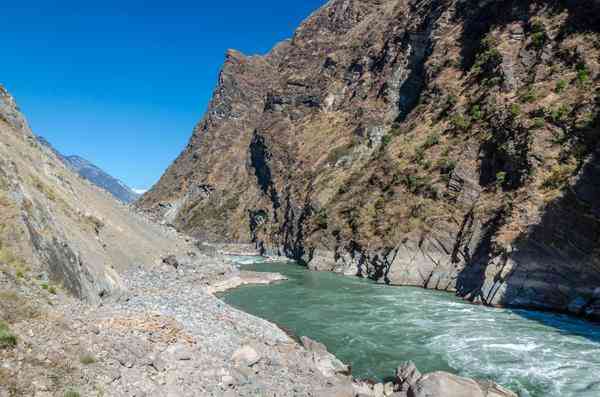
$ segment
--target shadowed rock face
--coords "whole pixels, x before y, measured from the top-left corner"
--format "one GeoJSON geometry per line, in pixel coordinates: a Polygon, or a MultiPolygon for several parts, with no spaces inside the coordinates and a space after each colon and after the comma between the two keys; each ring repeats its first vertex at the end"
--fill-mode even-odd
{"type": "Polygon", "coordinates": [[[600,35],[590,16],[600,12],[597,1],[451,1],[333,0],[314,13],[298,29],[292,39],[278,45],[265,57],[249,57],[229,50],[208,112],[197,126],[185,150],[151,191],[142,197],[138,205],[197,237],[212,241],[253,242],[265,253],[285,255],[306,263],[310,268],[357,275],[392,284],[413,285],[452,291],[476,302],[563,310],[598,318],[600,279],[598,269],[599,217],[593,203],[599,198],[595,180],[598,133],[600,35]]]}

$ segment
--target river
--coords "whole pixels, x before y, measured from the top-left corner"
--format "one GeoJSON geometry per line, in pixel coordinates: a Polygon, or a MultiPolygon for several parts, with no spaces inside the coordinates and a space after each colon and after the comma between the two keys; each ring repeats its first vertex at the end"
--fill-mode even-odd
{"type": "Polygon", "coordinates": [[[288,277],[288,281],[266,286],[246,286],[230,291],[222,296],[223,300],[235,307],[283,326],[299,336],[306,335],[325,344],[338,358],[351,365],[354,377],[382,380],[392,375],[401,361],[412,360],[422,372],[442,370],[470,377],[493,380],[519,393],[520,397],[600,397],[600,326],[564,315],[523,310],[496,309],[468,304],[451,294],[408,287],[389,287],[361,279],[329,273],[312,272],[291,262],[267,262],[259,258],[235,258],[243,269],[281,273],[288,277]]]}

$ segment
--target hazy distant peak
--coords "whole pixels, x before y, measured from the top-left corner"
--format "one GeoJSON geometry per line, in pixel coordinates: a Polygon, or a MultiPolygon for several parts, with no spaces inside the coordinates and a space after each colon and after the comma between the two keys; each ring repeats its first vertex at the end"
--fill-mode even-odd
{"type": "Polygon", "coordinates": [[[88,160],[78,155],[73,155],[65,156],[55,149],[45,138],[38,136],[38,142],[52,150],[63,163],[81,176],[89,181],[93,184],[111,193],[114,197],[123,202],[128,204],[138,199],[140,194],[133,190],[121,181],[112,176],[88,160]]]}

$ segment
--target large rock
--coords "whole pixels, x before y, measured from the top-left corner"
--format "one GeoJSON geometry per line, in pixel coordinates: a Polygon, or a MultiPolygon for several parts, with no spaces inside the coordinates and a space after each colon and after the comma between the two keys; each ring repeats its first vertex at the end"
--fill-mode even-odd
{"type": "Polygon", "coordinates": [[[254,366],[261,358],[261,355],[252,347],[247,345],[240,348],[232,354],[232,360],[238,365],[254,366]]]}
{"type": "Polygon", "coordinates": [[[421,378],[421,374],[413,362],[409,361],[401,364],[396,371],[396,383],[400,386],[401,390],[406,391],[413,385],[421,378]]]}
{"type": "Polygon", "coordinates": [[[435,372],[423,376],[413,385],[409,389],[407,393],[408,397],[518,397],[517,395],[497,385],[490,383],[479,383],[472,379],[465,378],[445,372],[435,372]]]}
{"type": "Polygon", "coordinates": [[[350,368],[334,356],[333,354],[329,353],[324,345],[305,336],[300,338],[302,344],[312,355],[312,359],[316,366],[323,375],[327,377],[332,377],[338,375],[349,375],[350,371],[350,368]]]}

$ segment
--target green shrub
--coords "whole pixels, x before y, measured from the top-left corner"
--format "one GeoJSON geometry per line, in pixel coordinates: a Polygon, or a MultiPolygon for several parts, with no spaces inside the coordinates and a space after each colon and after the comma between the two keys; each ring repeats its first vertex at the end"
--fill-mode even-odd
{"type": "Polygon", "coordinates": [[[561,79],[556,82],[555,91],[556,93],[560,93],[564,91],[564,90],[567,86],[567,82],[566,81],[561,79]]]}
{"type": "Polygon", "coordinates": [[[577,83],[580,87],[584,86],[589,82],[590,78],[589,71],[587,67],[584,63],[580,63],[577,67],[577,83]]]}
{"type": "Polygon", "coordinates": [[[449,94],[446,98],[446,104],[449,109],[454,108],[458,102],[458,100],[456,97],[456,96],[449,94]]]}
{"type": "Polygon", "coordinates": [[[521,114],[521,108],[518,104],[514,103],[513,103],[510,108],[510,112],[513,118],[516,118],[520,116],[521,114]]]}
{"type": "Polygon", "coordinates": [[[433,133],[429,135],[423,145],[424,150],[425,149],[428,149],[439,144],[440,140],[439,134],[433,133]]]}
{"type": "Polygon", "coordinates": [[[17,338],[10,330],[8,326],[4,321],[0,321],[0,348],[11,348],[17,345],[17,338]]]}
{"type": "Polygon", "coordinates": [[[71,390],[65,392],[64,397],[81,397],[79,392],[71,390]]]}
{"type": "Polygon", "coordinates": [[[473,121],[474,120],[480,120],[482,116],[482,114],[481,109],[479,105],[475,105],[471,108],[470,115],[473,121]]]}
{"type": "Polygon", "coordinates": [[[494,75],[497,68],[502,62],[503,59],[501,54],[496,47],[498,44],[496,39],[492,36],[488,35],[481,41],[481,51],[477,54],[473,68],[474,73],[477,74],[494,75]]]}
{"type": "Polygon", "coordinates": [[[496,184],[498,188],[501,188],[503,186],[506,181],[507,173],[503,171],[501,171],[496,174],[496,184]]]}
{"type": "Polygon", "coordinates": [[[457,163],[455,160],[451,160],[447,158],[444,158],[439,160],[438,166],[442,175],[449,175],[453,172],[456,167],[457,163]]]}
{"type": "Polygon", "coordinates": [[[453,116],[451,121],[455,129],[465,132],[470,128],[471,123],[470,119],[459,113],[458,113],[453,116]]]}
{"type": "Polygon", "coordinates": [[[415,149],[414,161],[418,164],[421,165],[425,158],[425,150],[423,146],[420,146],[415,149]]]}
{"type": "Polygon", "coordinates": [[[392,136],[390,135],[384,135],[382,138],[382,147],[384,148],[388,146],[391,142],[392,140],[392,136]]]}
{"type": "Polygon", "coordinates": [[[571,110],[570,109],[567,105],[563,104],[557,108],[550,111],[550,117],[552,121],[556,123],[560,122],[564,122],[567,118],[571,110]]]}
{"type": "Polygon", "coordinates": [[[545,119],[542,117],[537,117],[533,119],[532,129],[540,129],[545,127],[545,119]]]}
{"type": "Polygon", "coordinates": [[[96,363],[96,361],[95,357],[90,354],[86,354],[80,357],[80,362],[84,365],[90,365],[96,363]]]}
{"type": "Polygon", "coordinates": [[[537,96],[534,89],[533,88],[529,88],[526,92],[522,94],[520,98],[522,102],[529,103],[534,102],[537,98],[537,96]]]}
{"type": "Polygon", "coordinates": [[[545,32],[536,32],[531,35],[532,44],[535,48],[539,49],[543,48],[546,42],[547,37],[545,32]]]}

